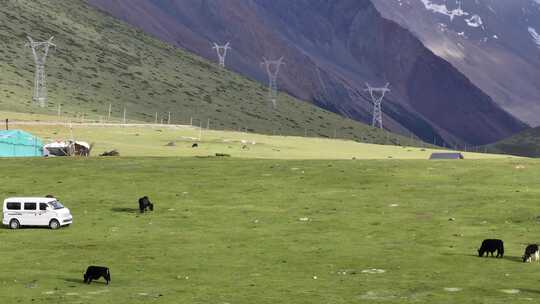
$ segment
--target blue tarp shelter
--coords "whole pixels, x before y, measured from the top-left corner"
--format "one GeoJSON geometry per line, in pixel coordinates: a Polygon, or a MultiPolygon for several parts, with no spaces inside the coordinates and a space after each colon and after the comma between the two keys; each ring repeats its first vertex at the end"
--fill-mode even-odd
{"type": "Polygon", "coordinates": [[[20,130],[6,130],[4,131],[0,131],[0,157],[36,157],[43,156],[43,143],[41,139],[27,132],[20,130]]]}

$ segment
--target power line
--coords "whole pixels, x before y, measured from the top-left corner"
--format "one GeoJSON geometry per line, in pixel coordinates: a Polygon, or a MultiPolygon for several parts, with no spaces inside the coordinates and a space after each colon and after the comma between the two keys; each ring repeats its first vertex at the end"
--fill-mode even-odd
{"type": "Polygon", "coordinates": [[[42,42],[37,42],[33,40],[30,36],[26,36],[29,42],[25,44],[25,47],[31,47],[35,61],[36,70],[35,73],[35,81],[33,95],[33,101],[38,104],[42,107],[45,107],[47,102],[47,94],[46,81],[45,66],[50,47],[56,48],[56,45],[52,43],[53,37],[46,41],[42,42]]]}
{"type": "Polygon", "coordinates": [[[391,91],[389,88],[389,82],[383,87],[376,88],[371,86],[366,82],[367,89],[364,89],[370,94],[374,108],[373,109],[373,115],[372,126],[377,128],[383,129],[382,102],[384,98],[386,93],[391,91]]]}
{"type": "Polygon", "coordinates": [[[265,67],[269,80],[269,93],[268,97],[274,109],[277,108],[278,85],[277,82],[281,66],[285,65],[283,56],[277,60],[268,60],[264,57],[261,65],[265,67]]]}
{"type": "Polygon", "coordinates": [[[214,43],[213,49],[215,49],[217,53],[219,61],[220,66],[224,68],[225,68],[225,63],[228,50],[230,50],[231,49],[230,44],[230,42],[225,43],[227,44],[221,46],[216,43],[214,43]]]}

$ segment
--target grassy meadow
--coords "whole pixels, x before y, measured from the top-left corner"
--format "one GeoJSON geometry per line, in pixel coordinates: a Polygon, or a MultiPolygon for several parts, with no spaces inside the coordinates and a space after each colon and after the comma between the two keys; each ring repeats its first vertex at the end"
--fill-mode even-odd
{"type": "Polygon", "coordinates": [[[42,159],[1,160],[0,192],[5,196],[55,194],[74,214],[74,225],[58,231],[43,229],[0,230],[0,270],[0,297],[3,303],[271,303],[279,302],[298,303],[516,303],[539,300],[538,273],[540,265],[520,263],[520,257],[526,244],[538,241],[540,211],[537,205],[540,162],[521,159],[447,161],[389,160],[285,160],[170,158],[42,159]],[[111,268],[112,280],[110,287],[98,282],[89,286],[82,284],[82,274],[89,264],[106,265],[111,268]],[[475,255],[481,239],[500,238],[506,242],[505,259],[479,258],[475,255]],[[137,214],[137,198],[148,194],[156,206],[155,213],[137,214]]]}
{"type": "MultiPolygon", "coordinates": [[[[401,146],[382,145],[363,143],[348,140],[293,136],[270,136],[251,133],[224,131],[215,131],[184,126],[173,127],[165,126],[130,126],[126,127],[118,126],[101,127],[97,126],[84,126],[73,124],[71,128],[65,125],[25,125],[16,127],[34,133],[47,141],[53,141],[59,139],[73,138],[95,144],[92,155],[96,155],[116,148],[122,156],[129,156],[200,157],[213,156],[217,154],[226,154],[238,158],[293,159],[428,159],[431,153],[441,151],[428,148],[401,146]],[[198,143],[198,148],[192,148],[192,143],[198,143]]],[[[503,158],[512,157],[507,155],[472,153],[463,153],[467,159],[503,158]]]]}
{"type": "MultiPolygon", "coordinates": [[[[215,156],[216,153],[229,155],[235,158],[286,159],[428,159],[431,153],[444,151],[428,144],[387,132],[377,133],[376,141],[389,143],[385,145],[369,143],[370,133],[359,135],[366,140],[361,142],[351,140],[339,133],[335,134],[337,138],[318,137],[315,133],[305,133],[294,136],[277,135],[273,136],[249,132],[225,131],[178,125],[146,125],[130,124],[100,125],[93,122],[82,124],[80,120],[70,124],[64,116],[64,123],[57,123],[53,115],[6,112],[0,111],[0,117],[10,117],[10,129],[21,129],[32,133],[43,139],[45,143],[58,140],[74,139],[94,143],[93,156],[115,149],[123,156],[134,157],[202,157],[215,156]],[[191,144],[199,142],[199,148],[193,149],[191,144]]],[[[464,152],[466,159],[496,159],[513,157],[505,155],[474,153],[464,152]]]]}

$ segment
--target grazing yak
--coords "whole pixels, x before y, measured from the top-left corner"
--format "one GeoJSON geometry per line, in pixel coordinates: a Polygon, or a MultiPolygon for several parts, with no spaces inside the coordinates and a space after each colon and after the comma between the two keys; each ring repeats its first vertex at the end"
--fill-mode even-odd
{"type": "Polygon", "coordinates": [[[112,151],[107,151],[99,155],[99,156],[104,157],[109,157],[120,156],[120,153],[116,150],[110,150],[112,151]]]}
{"type": "Polygon", "coordinates": [[[145,196],[141,198],[140,198],[138,202],[139,202],[139,208],[141,213],[143,213],[148,210],[147,209],[147,208],[151,211],[155,210],[154,209],[154,206],[150,201],[148,197],[149,196],[145,196]]]}
{"type": "Polygon", "coordinates": [[[84,283],[90,284],[93,280],[97,280],[101,277],[105,278],[107,285],[111,281],[110,272],[108,268],[107,267],[95,266],[89,266],[86,271],[84,275],[84,283]]]}
{"type": "Polygon", "coordinates": [[[525,252],[523,258],[523,262],[531,262],[534,258],[534,261],[540,261],[540,255],[539,248],[537,244],[531,244],[526,247],[525,252]]]}
{"type": "Polygon", "coordinates": [[[194,143],[193,145],[192,143],[192,148],[198,148],[199,147],[198,143],[194,143]]]}
{"type": "Polygon", "coordinates": [[[500,257],[502,258],[504,254],[504,245],[502,240],[498,239],[487,239],[482,242],[480,249],[478,249],[478,253],[479,257],[483,257],[484,253],[486,253],[486,258],[490,253],[492,257],[494,253],[496,250],[497,252],[496,258],[500,257]]]}

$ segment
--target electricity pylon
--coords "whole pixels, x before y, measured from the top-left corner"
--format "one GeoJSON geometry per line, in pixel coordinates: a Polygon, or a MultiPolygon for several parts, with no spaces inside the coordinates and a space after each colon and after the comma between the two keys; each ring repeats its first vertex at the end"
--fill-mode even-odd
{"type": "Polygon", "coordinates": [[[35,80],[33,96],[33,102],[38,103],[41,107],[45,107],[47,100],[46,75],[45,72],[45,65],[49,51],[50,47],[56,47],[56,45],[52,43],[53,37],[46,41],[42,42],[37,42],[33,40],[29,35],[27,38],[29,41],[25,46],[31,48],[34,56],[36,68],[35,75],[35,80]]]}
{"type": "Polygon", "coordinates": [[[374,106],[373,113],[373,117],[372,126],[377,128],[383,129],[382,106],[382,102],[384,98],[386,93],[391,91],[389,88],[389,82],[384,87],[376,88],[372,87],[366,82],[367,89],[365,91],[369,92],[371,98],[374,106]]]}
{"type": "Polygon", "coordinates": [[[225,45],[221,46],[216,43],[214,43],[213,49],[215,49],[217,53],[219,60],[219,65],[224,68],[225,68],[225,63],[228,50],[230,50],[230,42],[227,42],[225,45]]]}
{"type": "Polygon", "coordinates": [[[269,101],[271,102],[274,109],[277,108],[277,104],[278,86],[277,81],[279,74],[281,66],[286,64],[283,62],[284,58],[282,57],[277,60],[268,60],[264,57],[261,65],[265,67],[269,80],[269,101]]]}

